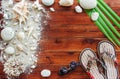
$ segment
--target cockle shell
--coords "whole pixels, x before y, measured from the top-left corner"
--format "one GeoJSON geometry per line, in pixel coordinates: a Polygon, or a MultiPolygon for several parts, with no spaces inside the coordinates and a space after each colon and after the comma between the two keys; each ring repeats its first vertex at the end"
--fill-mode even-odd
{"type": "Polygon", "coordinates": [[[80,4],[83,9],[92,9],[96,7],[97,5],[97,0],[80,0],[80,4]]]}
{"type": "Polygon", "coordinates": [[[20,31],[17,35],[17,37],[19,40],[23,40],[25,37],[25,33],[21,31],[21,33],[20,31]]]}
{"type": "Polygon", "coordinates": [[[72,6],[74,2],[74,0],[60,0],[59,3],[61,6],[72,6]]]}
{"type": "Polygon", "coordinates": [[[8,27],[4,28],[1,32],[1,36],[4,41],[8,41],[12,39],[13,38],[15,34],[13,29],[11,27],[8,27]]]}
{"type": "Polygon", "coordinates": [[[15,51],[14,47],[10,46],[8,47],[4,50],[6,54],[14,54],[15,52],[15,51]]]}

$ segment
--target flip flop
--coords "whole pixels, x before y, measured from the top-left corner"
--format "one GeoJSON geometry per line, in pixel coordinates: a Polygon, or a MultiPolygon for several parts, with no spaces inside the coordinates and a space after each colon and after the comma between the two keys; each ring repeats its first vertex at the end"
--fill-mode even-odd
{"type": "Polygon", "coordinates": [[[89,48],[87,48],[83,50],[80,55],[79,59],[80,63],[83,68],[87,73],[90,77],[92,79],[105,79],[105,78],[102,72],[101,73],[97,65],[97,62],[100,62],[102,64],[99,59],[98,60],[96,53],[95,55],[94,51],[89,48]]]}
{"type": "Polygon", "coordinates": [[[99,42],[97,50],[98,50],[98,54],[100,59],[103,61],[107,68],[105,71],[105,75],[107,76],[107,79],[119,79],[119,74],[117,64],[118,62],[117,61],[115,49],[112,43],[108,41],[103,41],[99,42]]]}

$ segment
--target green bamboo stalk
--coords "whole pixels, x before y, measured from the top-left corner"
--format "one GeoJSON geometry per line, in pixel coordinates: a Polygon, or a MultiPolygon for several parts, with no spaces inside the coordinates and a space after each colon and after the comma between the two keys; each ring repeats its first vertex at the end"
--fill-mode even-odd
{"type": "Polygon", "coordinates": [[[109,18],[110,20],[111,18],[111,22],[112,20],[114,24],[119,28],[120,28],[120,25],[109,12],[107,11],[106,10],[98,1],[98,6],[109,18]]]}
{"type": "Polygon", "coordinates": [[[107,18],[101,11],[97,6],[95,9],[95,11],[99,13],[100,16],[109,27],[120,39],[120,34],[114,27],[107,18]]]}
{"type": "Polygon", "coordinates": [[[112,32],[105,23],[100,16],[99,16],[98,20],[101,24],[103,27],[107,32],[112,39],[120,46],[120,41],[118,39],[112,32]]]}
{"type": "MultiPolygon", "coordinates": [[[[111,37],[107,32],[106,29],[104,29],[101,23],[97,20],[96,22],[95,20],[95,23],[97,26],[104,34],[117,48],[118,46],[117,45],[111,37]]],[[[88,15],[91,16],[91,10],[85,10],[88,15]]],[[[120,43],[117,44],[120,45],[120,43]]],[[[99,18],[98,17],[98,19],[99,19],[99,18]]]]}
{"type": "Polygon", "coordinates": [[[120,18],[109,6],[102,0],[97,0],[107,9],[105,10],[109,11],[112,15],[113,16],[120,22],[120,18]]]}

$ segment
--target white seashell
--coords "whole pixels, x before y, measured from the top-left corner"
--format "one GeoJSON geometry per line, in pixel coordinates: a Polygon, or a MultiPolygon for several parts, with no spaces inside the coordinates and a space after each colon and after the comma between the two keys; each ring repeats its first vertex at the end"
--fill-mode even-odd
{"type": "Polygon", "coordinates": [[[82,8],[79,6],[75,6],[75,11],[78,13],[82,13],[82,8]]]}
{"type": "Polygon", "coordinates": [[[21,31],[21,33],[20,31],[17,35],[17,37],[19,40],[23,40],[25,37],[25,33],[21,31]]]}
{"type": "Polygon", "coordinates": [[[51,12],[55,12],[55,9],[51,7],[50,10],[51,12]]]}
{"type": "Polygon", "coordinates": [[[74,0],[60,0],[59,3],[61,6],[72,6],[74,2],[74,0]]]}
{"type": "Polygon", "coordinates": [[[51,75],[51,71],[47,69],[45,69],[41,71],[41,76],[44,77],[49,77],[51,75]]]}
{"type": "Polygon", "coordinates": [[[10,47],[8,47],[4,50],[6,54],[14,54],[15,52],[15,51],[14,47],[8,46],[10,47]]]}
{"type": "Polygon", "coordinates": [[[92,9],[96,7],[97,5],[97,0],[80,0],[80,4],[83,9],[92,9]]]}
{"type": "Polygon", "coordinates": [[[54,0],[42,0],[42,3],[46,6],[50,6],[54,4],[54,0]]]}
{"type": "Polygon", "coordinates": [[[93,12],[91,15],[91,19],[94,21],[96,21],[99,17],[99,13],[97,12],[93,12]]]}
{"type": "Polygon", "coordinates": [[[13,29],[11,27],[8,27],[4,28],[1,32],[1,36],[4,41],[8,41],[12,39],[13,38],[15,34],[13,29]]]}

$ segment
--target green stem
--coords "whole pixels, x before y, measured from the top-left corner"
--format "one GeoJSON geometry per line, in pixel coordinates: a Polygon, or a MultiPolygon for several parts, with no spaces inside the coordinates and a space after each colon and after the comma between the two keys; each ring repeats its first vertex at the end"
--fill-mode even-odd
{"type": "Polygon", "coordinates": [[[107,11],[106,10],[98,1],[98,7],[108,16],[111,20],[111,22],[112,20],[114,24],[119,28],[120,28],[120,25],[109,12],[107,11]]]}
{"type": "Polygon", "coordinates": [[[100,16],[109,27],[120,39],[120,34],[114,27],[107,18],[100,10],[97,6],[95,9],[95,11],[99,13],[100,16]]]}
{"type": "MultiPolygon", "coordinates": [[[[104,34],[114,45],[118,47],[114,41],[107,32],[103,27],[101,23],[97,20],[96,22],[95,20],[95,23],[98,27],[104,34]]],[[[88,15],[91,16],[91,10],[85,10],[88,15]]],[[[119,43],[118,45],[120,45],[119,43]]]]}
{"type": "Polygon", "coordinates": [[[98,20],[106,31],[107,31],[110,37],[120,46],[120,43],[116,36],[115,36],[105,23],[100,16],[99,16],[98,20]]]}
{"type": "Polygon", "coordinates": [[[109,6],[102,0],[98,0],[107,10],[108,11],[120,22],[120,18],[109,6]]]}

